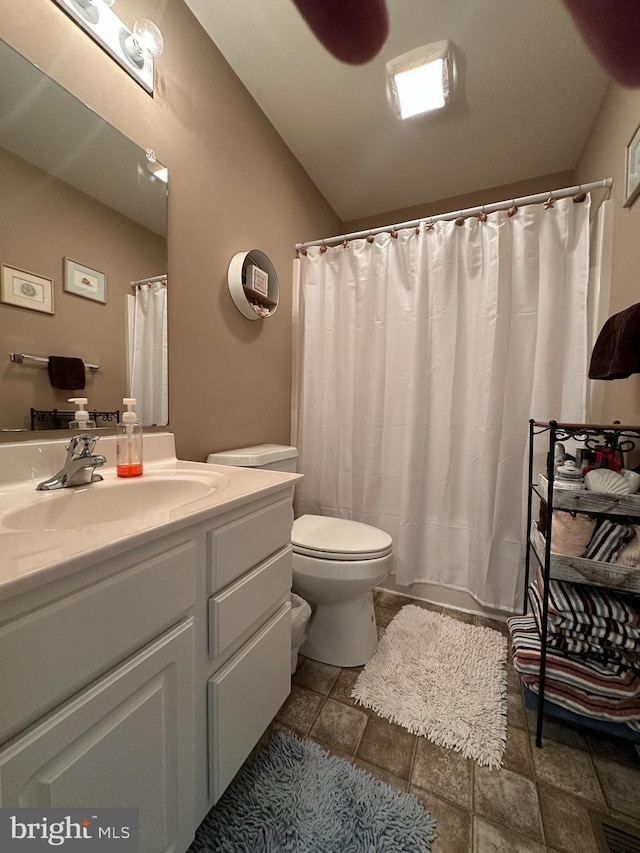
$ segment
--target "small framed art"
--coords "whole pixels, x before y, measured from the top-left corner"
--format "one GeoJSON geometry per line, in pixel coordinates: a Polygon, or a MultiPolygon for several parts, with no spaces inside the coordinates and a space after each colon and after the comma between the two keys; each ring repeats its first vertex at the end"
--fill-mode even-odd
{"type": "Polygon", "coordinates": [[[102,303],[106,303],[106,274],[65,257],[64,262],[64,290],[71,293],[102,303]]]}
{"type": "Polygon", "coordinates": [[[640,193],[640,127],[639,125],[626,150],[626,200],[623,207],[631,207],[640,193]]]}
{"type": "Polygon", "coordinates": [[[27,309],[50,314],[54,314],[53,294],[53,280],[30,272],[2,264],[1,269],[1,278],[0,297],[2,302],[27,309]]]}

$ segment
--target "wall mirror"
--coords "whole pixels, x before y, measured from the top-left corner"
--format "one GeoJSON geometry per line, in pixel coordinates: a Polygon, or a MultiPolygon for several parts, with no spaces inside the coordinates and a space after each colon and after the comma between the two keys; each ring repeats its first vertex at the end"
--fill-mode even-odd
{"type": "Polygon", "coordinates": [[[20,437],[16,431],[27,430],[26,437],[40,435],[39,429],[55,426],[55,422],[35,422],[36,431],[31,431],[31,410],[72,410],[68,397],[87,396],[90,410],[114,411],[122,408],[122,398],[128,395],[128,306],[136,290],[129,283],[167,274],[167,183],[150,171],[148,154],[2,41],[0,43],[0,322],[0,441],[10,441],[20,437]],[[51,386],[46,360],[50,355],[77,358],[100,367],[96,370],[85,369],[85,390],[64,390],[51,386]],[[30,355],[44,359],[11,362],[10,353],[30,355]]]}

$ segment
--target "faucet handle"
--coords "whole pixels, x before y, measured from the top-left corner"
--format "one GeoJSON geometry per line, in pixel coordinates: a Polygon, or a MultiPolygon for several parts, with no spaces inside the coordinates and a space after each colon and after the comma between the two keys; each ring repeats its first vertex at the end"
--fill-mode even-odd
{"type": "Polygon", "coordinates": [[[99,436],[93,437],[86,433],[82,433],[73,437],[66,449],[71,458],[80,458],[91,455],[99,436]]]}

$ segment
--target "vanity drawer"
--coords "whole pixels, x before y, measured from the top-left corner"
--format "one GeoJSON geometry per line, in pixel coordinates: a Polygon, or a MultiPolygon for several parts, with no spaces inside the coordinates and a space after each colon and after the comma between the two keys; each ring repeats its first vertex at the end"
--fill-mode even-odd
{"type": "Polygon", "coordinates": [[[208,532],[209,589],[214,592],[226,586],[276,552],[290,543],[293,518],[291,498],[288,494],[285,499],[261,508],[214,529],[208,532]]]}
{"type": "Polygon", "coordinates": [[[0,683],[2,687],[0,706],[0,742],[21,729],[152,640],[163,630],[175,623],[195,602],[196,552],[194,542],[185,542],[128,567],[107,579],[7,624],[0,628],[0,683]]]}
{"type": "Polygon", "coordinates": [[[218,800],[270,723],[290,692],[290,604],[288,601],[265,626],[218,672],[208,681],[209,759],[209,792],[214,803],[218,800]]]}
{"type": "Polygon", "coordinates": [[[212,656],[217,657],[259,619],[268,615],[283,596],[290,592],[292,581],[292,549],[289,545],[285,550],[278,553],[209,600],[209,649],[212,656]]]}

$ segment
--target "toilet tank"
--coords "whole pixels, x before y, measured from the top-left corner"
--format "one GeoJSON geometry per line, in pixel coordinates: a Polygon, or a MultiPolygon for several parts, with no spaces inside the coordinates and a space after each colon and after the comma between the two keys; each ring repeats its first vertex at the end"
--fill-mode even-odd
{"type": "Polygon", "coordinates": [[[298,453],[296,447],[274,444],[263,444],[208,454],[207,463],[243,467],[256,468],[296,473],[298,453]]]}

